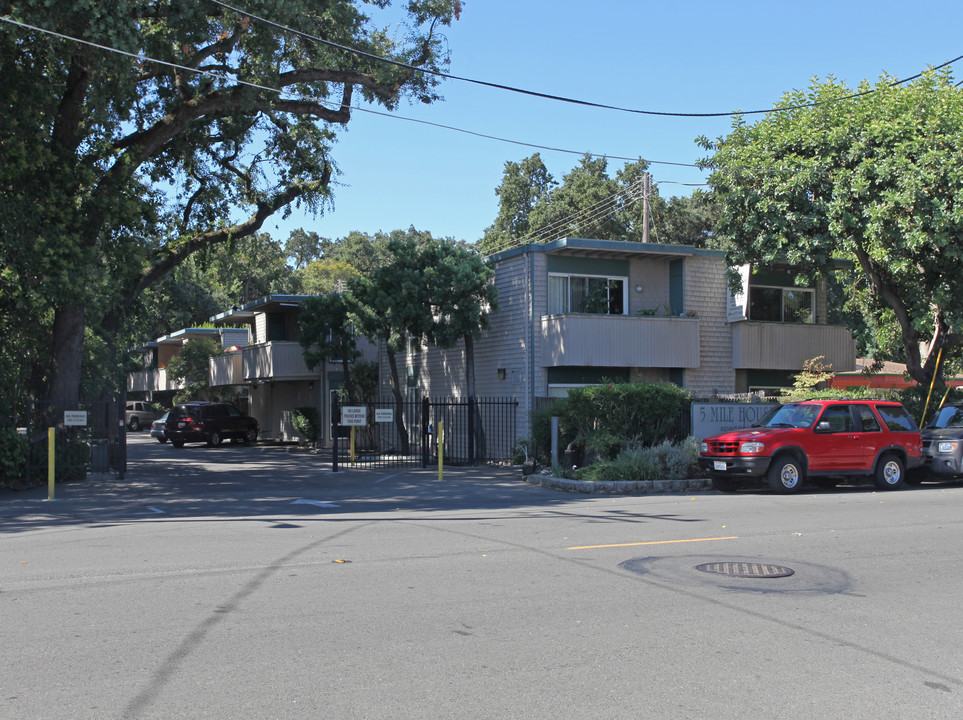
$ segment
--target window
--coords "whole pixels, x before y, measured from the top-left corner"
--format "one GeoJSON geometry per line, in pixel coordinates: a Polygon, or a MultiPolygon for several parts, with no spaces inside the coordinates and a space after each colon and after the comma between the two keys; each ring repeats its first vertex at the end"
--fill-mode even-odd
{"type": "Polygon", "coordinates": [[[813,290],[790,287],[752,286],[749,292],[749,320],[791,323],[813,323],[815,316],[814,302],[815,294],[813,290]]]}
{"type": "Polygon", "coordinates": [[[855,408],[862,425],[862,432],[880,432],[881,430],[880,426],[876,418],[871,409],[868,405],[856,405],[855,408]]]}
{"type": "Polygon", "coordinates": [[[827,407],[820,418],[820,422],[828,422],[832,432],[855,432],[855,426],[849,406],[843,405],[827,407]]]}
{"type": "Polygon", "coordinates": [[[919,432],[916,423],[903,406],[899,405],[877,405],[876,408],[887,427],[890,431],[899,432],[919,432]]]}
{"type": "Polygon", "coordinates": [[[578,313],[623,315],[627,304],[625,295],[626,289],[626,278],[596,276],[564,275],[550,274],[548,286],[548,314],[578,313]]]}

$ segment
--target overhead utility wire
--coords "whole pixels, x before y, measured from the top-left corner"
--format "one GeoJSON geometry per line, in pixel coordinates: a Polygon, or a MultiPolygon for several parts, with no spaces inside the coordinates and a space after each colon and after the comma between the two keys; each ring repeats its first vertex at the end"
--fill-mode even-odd
{"type": "MultiPolygon", "coordinates": [[[[339,103],[248,81],[226,74],[184,65],[151,57],[144,54],[127,51],[67,35],[1,16],[0,21],[23,28],[132,58],[142,62],[149,62],[214,78],[282,96],[309,101],[335,109],[343,106],[339,103]]],[[[639,157],[629,157],[573,150],[525,142],[482,133],[452,126],[351,105],[349,109],[374,115],[448,130],[481,138],[540,150],[629,162],[642,161],[648,164],[707,169],[700,164],[653,160],[639,157]]],[[[734,168],[738,171],[766,173],[800,173],[827,174],[822,171],[803,168],[796,169],[772,168],[734,168]]],[[[705,182],[692,185],[706,185],[705,182]]]]}
{"type": "MultiPolygon", "coordinates": [[[[335,109],[343,106],[339,103],[248,81],[222,73],[188,66],[96,43],[11,19],[0,15],[0,21],[69,41],[126,56],[142,62],[151,62],[168,67],[211,77],[283,96],[309,101],[335,109]]],[[[631,162],[642,160],[648,164],[701,168],[699,164],[652,160],[636,157],[629,157],[572,150],[509,139],[433,122],[352,105],[348,109],[370,114],[453,131],[481,138],[540,150],[631,162]]],[[[781,169],[773,172],[786,172],[781,169]]]]}
{"type": "MultiPolygon", "coordinates": [[[[208,0],[214,4],[245,16],[327,46],[408,70],[452,80],[456,80],[507,91],[541,98],[585,106],[651,116],[678,117],[692,117],[697,118],[742,116],[800,109],[834,103],[856,98],[877,92],[875,88],[858,92],[842,97],[816,101],[784,107],[761,110],[695,113],[656,111],[621,107],[539,92],[502,84],[454,75],[435,70],[418,67],[403,62],[339,44],[281,24],[227,4],[218,0],[208,0]]],[[[889,83],[888,87],[894,87],[918,78],[924,73],[920,72],[909,77],[889,83]]],[[[937,70],[963,59],[962,55],[936,66],[931,70],[937,70]]]]}

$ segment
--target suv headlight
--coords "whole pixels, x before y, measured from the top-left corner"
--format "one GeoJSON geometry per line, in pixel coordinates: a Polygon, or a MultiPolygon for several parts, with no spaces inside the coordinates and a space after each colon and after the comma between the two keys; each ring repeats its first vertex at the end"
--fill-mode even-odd
{"type": "Polygon", "coordinates": [[[700,447],[700,451],[703,453],[707,453],[709,449],[707,443],[705,442],[701,442],[700,447]]]}
{"type": "Polygon", "coordinates": [[[740,453],[753,454],[762,452],[764,448],[764,443],[760,442],[745,442],[741,444],[739,449],[740,453]]]}
{"type": "Polygon", "coordinates": [[[941,441],[937,443],[937,453],[953,453],[957,450],[958,443],[957,441],[941,441]]]}

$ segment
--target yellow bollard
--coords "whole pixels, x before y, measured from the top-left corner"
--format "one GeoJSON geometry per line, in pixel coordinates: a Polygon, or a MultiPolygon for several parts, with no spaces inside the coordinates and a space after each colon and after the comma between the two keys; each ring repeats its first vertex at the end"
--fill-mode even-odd
{"type": "Polygon", "coordinates": [[[48,430],[48,500],[54,500],[55,492],[55,428],[51,427],[48,430]]]}
{"type": "Polygon", "coordinates": [[[443,482],[443,447],[444,437],[443,422],[439,421],[438,426],[438,481],[443,482]]]}

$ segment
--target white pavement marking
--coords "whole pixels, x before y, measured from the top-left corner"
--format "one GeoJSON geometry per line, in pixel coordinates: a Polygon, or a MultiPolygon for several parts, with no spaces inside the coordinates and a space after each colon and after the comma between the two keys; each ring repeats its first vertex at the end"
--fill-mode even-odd
{"type": "Polygon", "coordinates": [[[340,505],[331,502],[323,501],[311,500],[303,499],[299,499],[292,502],[291,504],[305,504],[314,505],[320,507],[340,507],[340,505]]]}

